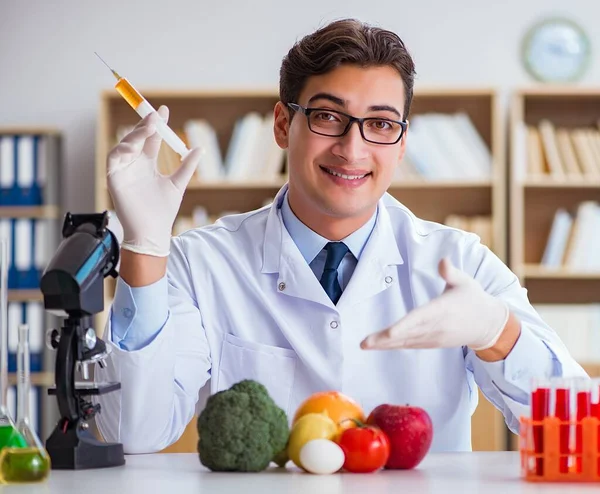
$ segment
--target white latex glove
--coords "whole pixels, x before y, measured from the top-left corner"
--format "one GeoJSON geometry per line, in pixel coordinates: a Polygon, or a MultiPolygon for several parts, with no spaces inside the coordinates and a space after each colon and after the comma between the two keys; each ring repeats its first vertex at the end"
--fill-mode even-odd
{"type": "Polygon", "coordinates": [[[448,258],[439,262],[439,273],[447,283],[443,294],[424,305],[413,310],[391,327],[368,336],[361,344],[362,349],[442,348],[467,346],[476,351],[492,347],[498,340],[508,320],[509,310],[505,302],[486,293],[478,282],[452,265],[448,258]]]}
{"type": "Polygon", "coordinates": [[[203,150],[195,148],[184,158],[180,167],[170,175],[163,175],[158,171],[157,159],[162,139],[155,131],[155,123],[161,116],[166,122],[169,113],[167,107],[161,106],[158,111],[147,115],[109,153],[107,161],[107,173],[108,189],[114,205],[117,216],[123,227],[124,238],[121,247],[137,253],[165,257],[169,255],[172,228],[181,204],[184,192],[198,165],[203,150]]]}

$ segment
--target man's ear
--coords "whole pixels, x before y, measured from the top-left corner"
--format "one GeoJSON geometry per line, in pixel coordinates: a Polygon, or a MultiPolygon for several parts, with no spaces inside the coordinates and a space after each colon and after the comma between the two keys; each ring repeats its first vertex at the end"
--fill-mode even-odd
{"type": "Polygon", "coordinates": [[[276,142],[281,149],[288,149],[289,142],[290,110],[280,101],[275,105],[274,112],[274,135],[276,142]]]}

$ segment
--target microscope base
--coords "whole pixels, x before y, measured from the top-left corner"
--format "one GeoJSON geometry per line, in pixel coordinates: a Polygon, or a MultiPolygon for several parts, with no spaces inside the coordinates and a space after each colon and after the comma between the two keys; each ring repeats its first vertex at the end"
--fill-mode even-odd
{"type": "Polygon", "coordinates": [[[125,465],[123,446],[119,443],[104,443],[97,440],[90,432],[79,427],[70,427],[65,433],[60,429],[60,422],[45,443],[46,449],[50,456],[52,469],[78,470],[83,469],[104,468],[125,465]]]}

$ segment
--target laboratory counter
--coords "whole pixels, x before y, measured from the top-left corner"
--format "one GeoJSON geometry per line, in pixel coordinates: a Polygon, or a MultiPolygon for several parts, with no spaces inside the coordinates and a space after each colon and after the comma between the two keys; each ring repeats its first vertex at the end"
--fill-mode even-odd
{"type": "Polygon", "coordinates": [[[600,492],[600,487],[597,483],[587,484],[533,483],[524,481],[520,476],[520,458],[517,452],[475,452],[459,453],[429,454],[416,469],[407,471],[393,470],[383,470],[369,474],[340,473],[329,475],[314,475],[300,471],[290,462],[285,470],[275,466],[259,473],[223,473],[211,472],[201,465],[197,454],[155,454],[126,456],[126,465],[114,468],[76,471],[53,470],[44,484],[6,485],[0,487],[2,494],[56,494],[82,493],[90,494],[123,493],[156,493],[197,494],[206,493],[233,494],[248,493],[309,493],[322,494],[378,492],[378,494],[393,493],[452,493],[469,494],[474,493],[497,494],[588,492],[600,492]]]}

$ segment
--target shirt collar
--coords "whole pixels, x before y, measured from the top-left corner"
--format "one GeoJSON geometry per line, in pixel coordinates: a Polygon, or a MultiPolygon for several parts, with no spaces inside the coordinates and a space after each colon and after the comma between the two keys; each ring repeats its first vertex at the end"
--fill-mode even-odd
{"type": "MultiPolygon", "coordinates": [[[[287,191],[281,205],[281,214],[284,225],[302,255],[309,265],[329,241],[311,229],[299,220],[290,208],[287,191]]],[[[354,257],[358,260],[373,230],[377,217],[377,209],[367,223],[357,230],[340,241],[345,243],[354,257]]]]}

